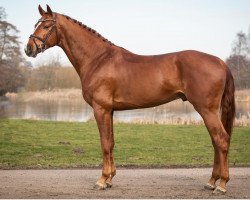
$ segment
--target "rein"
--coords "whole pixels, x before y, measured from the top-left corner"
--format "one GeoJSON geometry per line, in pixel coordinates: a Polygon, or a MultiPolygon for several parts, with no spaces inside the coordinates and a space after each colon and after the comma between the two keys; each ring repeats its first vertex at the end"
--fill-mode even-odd
{"type": "Polygon", "coordinates": [[[29,38],[33,40],[36,46],[38,52],[44,52],[46,49],[46,44],[53,31],[54,30],[58,31],[56,29],[56,14],[54,19],[39,19],[37,23],[36,22],[35,27],[41,22],[52,21],[53,23],[51,27],[52,27],[44,39],[43,39],[40,37],[33,34],[31,34],[29,38]],[[38,46],[35,40],[36,39],[37,39],[41,41],[43,43],[39,46],[38,46]]]}

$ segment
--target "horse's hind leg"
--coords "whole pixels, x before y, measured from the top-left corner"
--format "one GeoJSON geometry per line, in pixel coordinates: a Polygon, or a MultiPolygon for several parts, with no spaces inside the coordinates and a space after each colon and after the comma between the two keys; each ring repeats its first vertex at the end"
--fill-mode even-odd
{"type": "Polygon", "coordinates": [[[214,190],[216,187],[216,182],[220,177],[220,162],[218,149],[217,149],[215,144],[212,139],[212,143],[214,148],[214,162],[212,175],[208,182],[204,187],[209,190],[214,190]]]}
{"type": "Polygon", "coordinates": [[[211,185],[211,190],[214,185],[215,187],[215,183],[220,177],[220,183],[218,187],[216,188],[214,192],[220,192],[225,193],[226,191],[226,183],[227,183],[229,179],[228,158],[228,154],[230,139],[230,137],[225,130],[219,116],[219,112],[218,110],[210,111],[207,109],[205,109],[200,112],[204,120],[206,126],[210,134],[214,148],[214,154],[215,152],[214,161],[214,165],[212,175],[208,183],[211,185]]]}

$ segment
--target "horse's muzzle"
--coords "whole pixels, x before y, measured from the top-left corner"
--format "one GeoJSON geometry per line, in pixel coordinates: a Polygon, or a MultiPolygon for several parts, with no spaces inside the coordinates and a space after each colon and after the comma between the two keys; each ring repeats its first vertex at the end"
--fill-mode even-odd
{"type": "Polygon", "coordinates": [[[32,45],[28,44],[27,45],[24,50],[26,54],[26,55],[30,57],[30,56],[34,56],[33,55],[32,45]]]}

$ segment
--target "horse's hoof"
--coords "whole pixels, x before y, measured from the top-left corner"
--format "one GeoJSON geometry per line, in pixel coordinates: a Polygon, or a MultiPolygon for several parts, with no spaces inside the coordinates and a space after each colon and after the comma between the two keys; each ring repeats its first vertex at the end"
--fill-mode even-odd
{"type": "Polygon", "coordinates": [[[106,183],[104,184],[98,182],[94,185],[94,189],[99,190],[105,190],[107,188],[107,184],[106,183]]]}
{"type": "Polygon", "coordinates": [[[215,189],[215,185],[213,185],[209,183],[208,182],[205,186],[204,184],[204,188],[208,190],[214,190],[215,189]]]}
{"type": "Polygon", "coordinates": [[[225,194],[226,193],[226,189],[219,186],[217,186],[213,192],[213,194],[225,194]]]}

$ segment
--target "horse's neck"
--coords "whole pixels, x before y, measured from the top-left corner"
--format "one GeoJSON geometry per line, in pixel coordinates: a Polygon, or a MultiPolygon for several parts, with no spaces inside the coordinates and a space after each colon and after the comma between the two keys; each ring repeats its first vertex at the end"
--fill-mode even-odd
{"type": "Polygon", "coordinates": [[[64,16],[60,15],[59,25],[59,29],[58,34],[60,38],[60,42],[59,46],[63,49],[67,56],[79,75],[84,73],[88,69],[91,62],[100,55],[104,53],[109,47],[110,45],[94,35],[95,34],[84,28],[71,20],[66,19],[64,16]]]}

